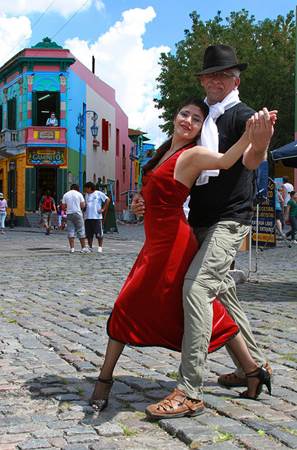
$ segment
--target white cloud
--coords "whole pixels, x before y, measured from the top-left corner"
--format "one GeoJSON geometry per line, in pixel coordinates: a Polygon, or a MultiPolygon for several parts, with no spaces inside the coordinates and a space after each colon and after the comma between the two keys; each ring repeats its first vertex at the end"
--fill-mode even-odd
{"type": "Polygon", "coordinates": [[[96,0],[95,3],[95,5],[98,11],[100,11],[106,8],[105,7],[105,6],[103,1],[101,0],[96,0]]]}
{"type": "Polygon", "coordinates": [[[0,49],[0,67],[8,60],[16,54],[20,50],[27,46],[32,33],[30,20],[26,17],[21,16],[19,17],[11,17],[9,18],[3,15],[0,15],[0,40],[1,44],[0,49]]]}
{"type": "Polygon", "coordinates": [[[88,9],[94,2],[98,10],[102,9],[104,6],[103,0],[12,0],[1,0],[1,10],[5,12],[5,14],[10,15],[10,14],[15,15],[29,14],[38,12],[42,13],[46,11],[47,12],[53,12],[57,13],[66,17],[78,10],[82,7],[82,9],[88,9]]]}
{"type": "Polygon", "coordinates": [[[90,68],[92,54],[96,59],[96,74],[104,81],[116,90],[116,97],[118,102],[129,117],[129,127],[138,128],[147,132],[152,141],[158,144],[165,138],[158,127],[160,120],[158,116],[161,112],[154,107],[153,98],[157,95],[156,78],[161,70],[158,63],[161,52],[167,52],[171,49],[165,46],[153,47],[144,49],[143,36],[146,30],[146,24],[152,21],[157,16],[152,6],[145,9],[136,8],[123,12],[121,20],[117,22],[104,34],[98,37],[97,41],[92,43],[76,38],[67,40],[65,44],[80,61],[90,68]]]}

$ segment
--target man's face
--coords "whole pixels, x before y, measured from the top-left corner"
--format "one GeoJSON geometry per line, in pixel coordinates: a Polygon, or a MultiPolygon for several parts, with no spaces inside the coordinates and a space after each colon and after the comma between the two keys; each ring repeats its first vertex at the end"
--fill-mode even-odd
{"type": "Polygon", "coordinates": [[[239,86],[240,82],[240,78],[234,75],[232,69],[225,69],[227,70],[212,73],[210,74],[200,75],[199,78],[200,82],[206,93],[207,99],[209,104],[212,105],[223,100],[230,92],[239,86]]]}

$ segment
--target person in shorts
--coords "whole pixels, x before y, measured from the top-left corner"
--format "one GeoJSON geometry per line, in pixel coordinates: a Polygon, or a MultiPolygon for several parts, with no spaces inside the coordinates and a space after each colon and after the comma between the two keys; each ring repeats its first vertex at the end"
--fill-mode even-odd
{"type": "Polygon", "coordinates": [[[75,250],[74,245],[75,236],[77,236],[80,241],[82,253],[89,253],[90,251],[86,244],[86,240],[84,223],[82,210],[85,208],[85,203],[83,195],[79,191],[79,186],[76,184],[72,184],[69,191],[64,194],[62,201],[62,207],[66,209],[67,217],[67,231],[70,248],[70,253],[74,253],[75,250]]]}
{"type": "Polygon", "coordinates": [[[103,245],[103,220],[108,208],[110,201],[109,197],[101,191],[95,189],[95,184],[91,182],[87,182],[84,186],[86,194],[85,195],[85,202],[86,206],[85,213],[85,227],[89,248],[92,249],[94,235],[98,241],[98,252],[101,253],[103,245]]]}

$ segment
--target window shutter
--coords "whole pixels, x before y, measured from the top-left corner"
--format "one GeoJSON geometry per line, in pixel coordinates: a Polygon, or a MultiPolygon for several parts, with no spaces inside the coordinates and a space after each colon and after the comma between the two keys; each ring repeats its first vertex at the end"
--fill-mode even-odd
{"type": "Polygon", "coordinates": [[[107,120],[103,119],[102,120],[102,150],[108,151],[109,149],[109,123],[107,120]]]}

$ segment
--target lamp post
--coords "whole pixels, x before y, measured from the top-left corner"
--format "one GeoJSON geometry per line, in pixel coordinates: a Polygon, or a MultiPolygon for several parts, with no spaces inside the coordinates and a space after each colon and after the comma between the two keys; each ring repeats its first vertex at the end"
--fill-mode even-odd
{"type": "Polygon", "coordinates": [[[94,139],[97,137],[98,133],[98,128],[97,123],[98,115],[95,111],[91,110],[85,110],[81,113],[79,113],[78,118],[78,122],[76,126],[76,132],[79,136],[79,185],[81,192],[83,188],[83,172],[82,168],[83,166],[82,161],[83,163],[82,152],[82,139],[85,139],[85,124],[86,116],[91,113],[93,123],[91,127],[90,126],[91,133],[94,139]]]}

